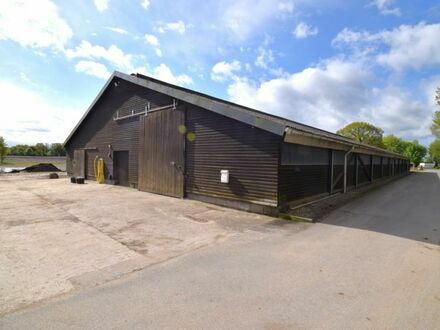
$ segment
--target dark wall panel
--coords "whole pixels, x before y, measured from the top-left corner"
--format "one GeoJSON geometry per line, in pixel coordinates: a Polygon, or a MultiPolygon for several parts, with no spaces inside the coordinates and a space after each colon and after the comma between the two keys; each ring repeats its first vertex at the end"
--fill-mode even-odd
{"type": "Polygon", "coordinates": [[[381,160],[382,158],[378,156],[373,156],[373,178],[374,180],[378,179],[382,177],[381,166],[381,160]]]}
{"type": "Polygon", "coordinates": [[[348,157],[347,174],[347,187],[350,187],[355,185],[356,175],[356,154],[354,153],[350,153],[348,157]]]}
{"type": "Polygon", "coordinates": [[[368,155],[362,154],[358,154],[358,184],[369,182],[371,175],[371,163],[370,156],[368,155]]]}
{"type": "Polygon", "coordinates": [[[314,165],[302,166],[287,165],[283,166],[280,166],[280,189],[279,193],[281,202],[286,201],[290,201],[324,193],[328,192],[328,188],[329,174],[326,166],[314,165]]]}
{"type": "Polygon", "coordinates": [[[140,125],[139,120],[139,116],[116,121],[112,119],[118,113],[120,117],[126,115],[145,111],[145,107],[148,101],[152,102],[152,107],[154,107],[156,102],[161,105],[165,102],[169,102],[167,97],[166,100],[157,93],[136,85],[123,81],[119,81],[117,86],[112,82],[107,90],[89,114],[87,119],[78,129],[67,146],[67,170],[70,175],[72,171],[73,150],[79,148],[86,148],[86,164],[87,178],[94,179],[94,162],[96,156],[104,158],[106,180],[113,175],[113,166],[112,151],[120,151],[127,150],[129,153],[129,183],[136,186],[138,182],[138,165],[139,131],[140,125]]]}
{"type": "Polygon", "coordinates": [[[324,193],[329,192],[330,171],[329,170],[329,150],[293,144],[283,143],[281,162],[279,172],[279,190],[280,202],[290,201],[324,193]]]}
{"type": "Polygon", "coordinates": [[[343,189],[343,185],[344,177],[343,179],[344,170],[344,166],[345,152],[341,151],[333,150],[333,158],[334,156],[333,165],[333,186],[334,184],[333,190],[336,191],[343,189]]]}
{"type": "Polygon", "coordinates": [[[279,146],[281,141],[281,137],[226,117],[191,105],[187,105],[186,126],[187,131],[186,150],[186,193],[205,195],[213,197],[222,197],[235,200],[265,203],[277,205],[278,167],[279,146]],[[230,182],[226,184],[220,182],[220,171],[222,170],[229,170],[230,182]]]}
{"type": "Polygon", "coordinates": [[[386,177],[390,176],[390,158],[384,157],[383,158],[382,164],[383,168],[383,176],[386,177]]]}

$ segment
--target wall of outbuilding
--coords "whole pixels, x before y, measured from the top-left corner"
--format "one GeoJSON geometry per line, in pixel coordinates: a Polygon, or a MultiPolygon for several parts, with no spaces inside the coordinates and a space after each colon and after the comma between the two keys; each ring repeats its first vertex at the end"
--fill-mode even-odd
{"type": "MultiPolygon", "coordinates": [[[[284,143],[281,149],[279,172],[279,188],[278,192],[280,204],[292,202],[299,202],[325,195],[342,191],[343,187],[344,156],[345,152],[343,151],[300,145],[289,143],[284,143]]],[[[348,155],[347,170],[347,185],[348,189],[352,189],[358,186],[369,184],[377,180],[408,173],[410,168],[408,160],[404,159],[399,159],[359,153],[351,153],[348,155]]]]}
{"type": "MultiPolygon", "coordinates": [[[[191,197],[203,196],[213,198],[218,202],[222,200],[276,206],[278,202],[278,165],[281,137],[265,131],[190,104],[181,103],[185,108],[186,117],[185,174],[185,194],[191,197]],[[230,172],[230,182],[226,184],[220,182],[220,172],[223,168],[230,172]]],[[[121,80],[116,87],[112,82],[84,121],[66,145],[67,155],[67,170],[70,175],[73,171],[73,154],[75,149],[86,149],[86,172],[88,179],[94,179],[94,161],[96,156],[104,158],[105,176],[108,180],[113,172],[113,161],[109,147],[111,145],[113,151],[122,150],[129,150],[129,181],[132,186],[138,186],[138,164],[140,124],[139,117],[116,121],[112,120],[118,111],[120,116],[136,112],[143,112],[148,101],[152,108],[172,103],[172,99],[166,95],[121,80]]]]}
{"type": "Polygon", "coordinates": [[[248,125],[235,120],[192,105],[187,105],[186,120],[187,131],[192,134],[193,138],[186,141],[186,193],[194,197],[202,195],[218,199],[247,202],[277,206],[278,170],[279,149],[281,141],[281,137],[260,129],[248,125]],[[229,183],[220,183],[220,170],[229,170],[229,183]]]}
{"type": "Polygon", "coordinates": [[[120,116],[127,115],[133,111],[138,112],[144,111],[147,101],[151,99],[145,89],[139,86],[123,81],[119,81],[116,85],[112,83],[97,102],[85,121],[80,126],[70,140],[66,147],[67,153],[67,172],[72,175],[73,169],[73,154],[75,149],[86,149],[86,176],[89,180],[94,178],[94,162],[96,156],[104,158],[106,180],[113,176],[113,162],[112,151],[125,150],[129,151],[129,183],[136,187],[138,180],[138,159],[139,137],[139,118],[135,117],[123,120],[116,121],[112,119],[118,111],[120,116]]]}
{"type": "MultiPolygon", "coordinates": [[[[282,137],[191,104],[181,103],[185,110],[185,195],[191,198],[206,197],[211,202],[229,201],[276,207],[286,202],[294,201],[298,202],[318,196],[338,192],[343,189],[344,151],[335,150],[285,143],[282,137]],[[229,170],[229,183],[220,183],[220,170],[229,170]]],[[[139,116],[117,121],[113,119],[117,112],[121,116],[144,111],[149,101],[152,108],[173,103],[171,97],[131,83],[123,80],[116,80],[111,83],[67,144],[67,171],[71,175],[74,149],[86,149],[86,172],[88,179],[94,179],[94,161],[97,156],[104,159],[106,180],[113,175],[112,151],[129,150],[129,182],[131,186],[138,187],[138,162],[140,125],[139,116]]],[[[409,172],[408,160],[372,155],[352,153],[348,156],[347,179],[347,187],[351,188],[377,180],[409,172]]],[[[239,205],[223,203],[232,206],[239,205]]]]}

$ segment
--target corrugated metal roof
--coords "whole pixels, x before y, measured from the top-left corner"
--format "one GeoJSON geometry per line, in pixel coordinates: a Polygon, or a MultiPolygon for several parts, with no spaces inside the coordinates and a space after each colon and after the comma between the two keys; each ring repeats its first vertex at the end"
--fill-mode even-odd
{"type": "Polygon", "coordinates": [[[69,135],[63,145],[67,145],[72,136],[87,116],[113,79],[117,78],[125,80],[170,96],[179,100],[187,102],[240,121],[273,133],[282,136],[286,131],[293,130],[315,137],[318,139],[323,139],[348,146],[358,147],[363,150],[385,155],[406,159],[406,157],[386,150],[363,143],[358,142],[334,133],[303,124],[264,112],[237,104],[205,94],[189,89],[164,82],[154,78],[137,73],[130,75],[115,71],[105,84],[84,115],[69,135]]]}

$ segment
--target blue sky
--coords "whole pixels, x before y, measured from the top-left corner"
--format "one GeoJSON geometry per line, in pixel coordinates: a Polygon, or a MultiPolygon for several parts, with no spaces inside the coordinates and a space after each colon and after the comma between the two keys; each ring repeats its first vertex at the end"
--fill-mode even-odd
{"type": "Polygon", "coordinates": [[[432,140],[429,129],[432,114],[436,109],[434,98],[435,88],[440,86],[440,4],[434,1],[372,0],[361,1],[309,0],[225,0],[221,1],[165,0],[135,0],[131,1],[101,0],[78,1],[34,0],[30,1],[0,0],[0,134],[10,143],[62,142],[90,104],[113,70],[129,73],[137,72],[334,132],[351,121],[368,121],[384,129],[386,134],[393,134],[427,144],[432,140]]]}

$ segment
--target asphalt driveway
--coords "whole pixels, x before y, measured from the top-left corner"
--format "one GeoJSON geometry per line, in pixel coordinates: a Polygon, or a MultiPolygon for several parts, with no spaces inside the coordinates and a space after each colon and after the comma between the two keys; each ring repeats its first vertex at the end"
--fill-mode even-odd
{"type": "Polygon", "coordinates": [[[411,175],[374,191],[331,213],[321,224],[298,224],[280,221],[263,223],[255,227],[248,228],[225,241],[149,267],[125,277],[98,287],[69,294],[55,301],[7,316],[0,320],[0,326],[10,329],[40,329],[53,328],[76,329],[85,328],[106,329],[110,328],[143,329],[207,328],[212,329],[271,329],[346,328],[437,329],[440,324],[440,202],[440,181],[437,171],[411,175]]]}

